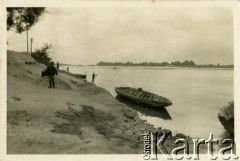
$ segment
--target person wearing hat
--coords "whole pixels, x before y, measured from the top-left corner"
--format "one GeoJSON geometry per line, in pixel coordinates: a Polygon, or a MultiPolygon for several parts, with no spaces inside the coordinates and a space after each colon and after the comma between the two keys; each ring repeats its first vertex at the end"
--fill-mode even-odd
{"type": "Polygon", "coordinates": [[[49,87],[47,88],[55,88],[55,74],[58,75],[57,69],[54,67],[54,63],[52,60],[49,65],[47,67],[46,71],[45,71],[48,76],[49,80],[49,87]]]}

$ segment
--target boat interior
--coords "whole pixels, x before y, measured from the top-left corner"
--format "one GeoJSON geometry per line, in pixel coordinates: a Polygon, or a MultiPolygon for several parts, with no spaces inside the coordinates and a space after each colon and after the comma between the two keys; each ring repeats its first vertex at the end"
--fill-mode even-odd
{"type": "Polygon", "coordinates": [[[155,94],[141,90],[142,89],[128,88],[123,89],[125,88],[122,89],[125,90],[121,92],[124,92],[126,94],[141,98],[154,100],[157,101],[161,101],[170,102],[165,98],[163,97],[156,94],[155,94]]]}

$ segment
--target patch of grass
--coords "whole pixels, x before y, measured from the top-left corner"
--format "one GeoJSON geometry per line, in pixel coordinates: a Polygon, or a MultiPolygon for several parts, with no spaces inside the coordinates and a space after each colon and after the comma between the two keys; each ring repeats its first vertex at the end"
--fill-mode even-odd
{"type": "Polygon", "coordinates": [[[56,122],[54,125],[54,130],[53,128],[52,132],[67,134],[76,135],[81,138],[81,128],[84,127],[94,127],[98,133],[102,134],[108,138],[111,136],[113,132],[112,128],[109,124],[109,122],[115,122],[117,117],[110,113],[99,110],[94,109],[92,106],[80,105],[82,106],[82,110],[80,111],[76,111],[78,110],[71,109],[72,111],[75,115],[67,115],[59,114],[56,116],[63,118],[67,120],[67,123],[57,124],[56,122]]]}
{"type": "Polygon", "coordinates": [[[39,119],[39,116],[35,114],[27,112],[28,111],[20,110],[15,110],[17,111],[12,111],[7,113],[7,122],[10,124],[14,125],[18,125],[24,122],[31,122],[31,121],[39,119]]]}

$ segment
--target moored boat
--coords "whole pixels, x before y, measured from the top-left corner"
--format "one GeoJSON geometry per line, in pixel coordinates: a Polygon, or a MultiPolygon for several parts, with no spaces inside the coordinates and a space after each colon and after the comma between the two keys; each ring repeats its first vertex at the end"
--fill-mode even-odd
{"type": "Polygon", "coordinates": [[[79,78],[86,79],[87,75],[85,74],[74,74],[75,76],[79,78]]]}
{"type": "Polygon", "coordinates": [[[128,87],[116,87],[115,90],[118,95],[129,100],[139,103],[141,103],[155,107],[166,107],[172,105],[172,102],[168,99],[162,96],[160,96],[151,92],[145,91],[141,89],[143,88],[137,88],[139,89],[128,87]]]}
{"type": "Polygon", "coordinates": [[[234,102],[232,101],[233,102],[229,102],[228,105],[220,109],[220,112],[218,114],[218,118],[221,123],[226,130],[231,134],[234,134],[234,102]]]}

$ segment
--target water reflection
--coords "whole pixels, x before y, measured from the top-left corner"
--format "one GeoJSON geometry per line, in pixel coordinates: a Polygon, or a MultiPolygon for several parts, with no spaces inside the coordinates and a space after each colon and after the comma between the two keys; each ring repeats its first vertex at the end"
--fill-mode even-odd
{"type": "Polygon", "coordinates": [[[161,118],[165,120],[172,120],[171,116],[170,115],[166,109],[164,108],[156,108],[146,105],[145,105],[138,103],[132,102],[128,100],[121,97],[122,96],[117,95],[116,98],[119,101],[125,104],[129,107],[144,115],[153,117],[157,117],[161,118]]]}

